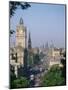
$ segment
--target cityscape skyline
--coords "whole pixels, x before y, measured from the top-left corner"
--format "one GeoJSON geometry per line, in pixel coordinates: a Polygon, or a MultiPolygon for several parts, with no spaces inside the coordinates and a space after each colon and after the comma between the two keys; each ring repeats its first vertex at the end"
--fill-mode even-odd
{"type": "Polygon", "coordinates": [[[65,38],[66,21],[65,20],[66,9],[65,5],[51,4],[32,3],[24,2],[20,2],[10,1],[10,38],[9,58],[10,62],[10,89],[25,88],[43,87],[56,86],[61,86],[66,85],[66,57],[65,38]]]}
{"type": "MultiPolygon", "coordinates": [[[[12,29],[16,31],[16,27],[19,23],[20,18],[22,17],[23,19],[24,25],[25,25],[27,29],[27,33],[29,33],[30,31],[31,35],[32,47],[36,47],[41,46],[47,42],[48,42],[50,46],[51,42],[53,42],[53,44],[57,47],[65,47],[65,5],[46,4],[36,3],[30,3],[31,7],[29,9],[21,11],[23,10],[20,9],[16,10],[15,14],[10,20],[10,29],[12,29]]],[[[13,41],[15,41],[15,35],[13,38],[13,41]]],[[[27,37],[28,39],[28,34],[27,37]]]]}

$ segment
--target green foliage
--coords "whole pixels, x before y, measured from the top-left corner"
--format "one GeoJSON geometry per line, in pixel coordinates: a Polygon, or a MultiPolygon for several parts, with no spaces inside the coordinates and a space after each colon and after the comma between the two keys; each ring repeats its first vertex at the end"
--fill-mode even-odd
{"type": "Polygon", "coordinates": [[[13,80],[12,85],[11,89],[12,88],[24,88],[28,87],[29,83],[29,82],[26,77],[21,77],[15,80],[13,80]]]}
{"type": "Polygon", "coordinates": [[[28,57],[27,59],[28,55],[28,52],[26,48],[25,47],[24,54],[24,67],[27,67],[28,61],[27,63],[28,57]]]}
{"type": "Polygon", "coordinates": [[[64,77],[65,81],[64,85],[65,84],[66,86],[66,53],[65,51],[63,55],[65,59],[61,59],[61,62],[63,66],[62,69],[62,76],[64,77]]]}
{"type": "Polygon", "coordinates": [[[43,52],[40,52],[40,58],[42,59],[45,55],[44,56],[43,52]]]}
{"type": "Polygon", "coordinates": [[[34,59],[34,64],[38,64],[40,60],[39,54],[34,54],[33,61],[34,59]]]}
{"type": "Polygon", "coordinates": [[[42,86],[57,86],[64,85],[64,78],[62,76],[62,72],[59,66],[58,65],[54,65],[48,72],[45,76],[44,74],[44,77],[42,79],[42,86]]]}
{"type": "Polygon", "coordinates": [[[23,9],[23,10],[29,8],[27,7],[31,7],[31,5],[26,2],[23,3],[21,2],[10,1],[10,17],[12,17],[15,13],[16,9],[20,8],[23,9]]]}
{"type": "Polygon", "coordinates": [[[33,56],[31,55],[29,55],[29,66],[33,66],[33,56]]]}
{"type": "MultiPolygon", "coordinates": [[[[30,7],[32,6],[30,4],[26,2],[22,3],[22,2],[10,1],[9,7],[10,5],[10,11],[9,9],[10,13],[10,19],[13,15],[14,16],[16,10],[19,8],[23,10],[25,10],[30,7]]],[[[10,36],[16,32],[14,30],[10,30],[10,36]]]]}
{"type": "Polygon", "coordinates": [[[11,64],[10,66],[10,88],[14,86],[13,85],[12,83],[14,79],[15,81],[16,77],[16,76],[14,72],[14,68],[11,64]]]}
{"type": "Polygon", "coordinates": [[[14,30],[10,30],[10,36],[16,32],[14,30]]]}

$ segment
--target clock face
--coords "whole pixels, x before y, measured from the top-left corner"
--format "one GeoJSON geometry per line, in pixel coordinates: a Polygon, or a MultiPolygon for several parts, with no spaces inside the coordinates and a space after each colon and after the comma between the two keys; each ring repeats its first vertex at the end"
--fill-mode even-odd
{"type": "Polygon", "coordinates": [[[24,31],[20,29],[21,30],[17,30],[18,33],[22,33],[24,31]]]}
{"type": "Polygon", "coordinates": [[[23,33],[23,31],[21,30],[19,30],[19,33],[23,33]]]}
{"type": "Polygon", "coordinates": [[[23,38],[25,34],[23,30],[22,29],[18,29],[20,30],[17,30],[17,36],[22,36],[23,38]]]}

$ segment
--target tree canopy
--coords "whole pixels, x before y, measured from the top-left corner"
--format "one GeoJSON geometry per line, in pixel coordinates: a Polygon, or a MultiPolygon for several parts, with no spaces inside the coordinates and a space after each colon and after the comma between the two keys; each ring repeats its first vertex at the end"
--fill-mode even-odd
{"type": "MultiPolygon", "coordinates": [[[[24,10],[32,6],[30,4],[26,2],[22,2],[10,1],[9,6],[9,11],[10,19],[13,15],[14,17],[15,12],[18,8],[24,10]]],[[[10,37],[15,31],[14,30],[10,30],[10,37]]]]}
{"type": "Polygon", "coordinates": [[[22,77],[18,78],[14,80],[13,79],[12,86],[11,88],[24,88],[28,87],[29,83],[29,82],[26,77],[22,77]]]}
{"type": "Polygon", "coordinates": [[[64,78],[62,76],[62,72],[59,66],[57,65],[56,65],[52,66],[52,67],[48,72],[45,76],[44,74],[44,77],[42,79],[42,86],[57,86],[64,85],[64,78]]]}
{"type": "Polygon", "coordinates": [[[20,8],[20,9],[24,10],[28,8],[28,7],[32,7],[31,6],[30,4],[26,2],[22,2],[10,1],[10,5],[9,3],[10,9],[10,17],[12,17],[15,13],[16,9],[20,8]]]}

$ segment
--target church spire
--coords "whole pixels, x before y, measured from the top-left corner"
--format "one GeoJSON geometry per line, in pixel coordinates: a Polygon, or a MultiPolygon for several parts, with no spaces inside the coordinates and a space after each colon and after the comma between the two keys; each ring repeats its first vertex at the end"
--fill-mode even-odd
{"type": "Polygon", "coordinates": [[[29,31],[29,33],[28,44],[28,49],[31,49],[32,48],[31,43],[31,36],[29,31]]]}
{"type": "Polygon", "coordinates": [[[46,42],[45,47],[47,50],[49,48],[48,43],[49,42],[46,42]]]}
{"type": "Polygon", "coordinates": [[[23,24],[23,20],[21,16],[20,21],[20,25],[23,24]]]}

